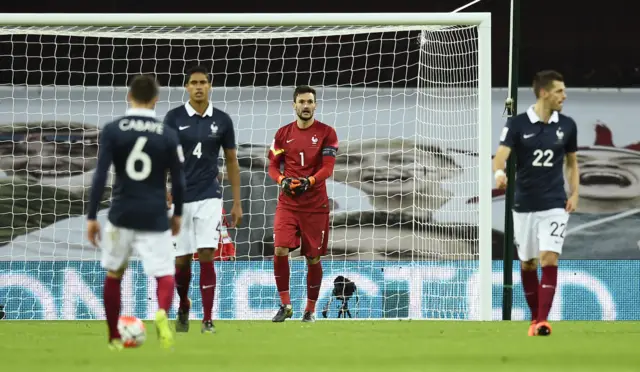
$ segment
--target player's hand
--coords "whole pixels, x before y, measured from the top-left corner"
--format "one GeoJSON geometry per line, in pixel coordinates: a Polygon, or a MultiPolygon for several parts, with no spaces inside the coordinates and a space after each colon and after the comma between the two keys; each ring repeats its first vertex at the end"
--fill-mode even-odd
{"type": "Polygon", "coordinates": [[[96,220],[88,220],[87,225],[87,229],[88,239],[94,247],[99,247],[99,243],[101,239],[100,225],[98,221],[96,220]]]}
{"type": "Polygon", "coordinates": [[[506,189],[507,185],[507,177],[504,171],[498,171],[495,173],[496,187],[499,189],[506,189]]]}
{"type": "Polygon", "coordinates": [[[579,197],[577,194],[574,194],[567,200],[565,210],[569,213],[570,213],[574,212],[577,208],[579,197]]]}
{"type": "Polygon", "coordinates": [[[286,178],[282,178],[280,184],[284,193],[287,195],[292,196],[296,195],[295,190],[300,184],[300,180],[289,177],[284,177],[286,178]]]}
{"type": "Polygon", "coordinates": [[[181,227],[181,223],[182,219],[181,216],[172,215],[171,219],[170,220],[170,227],[172,232],[172,236],[176,236],[179,234],[181,227]]]}
{"type": "Polygon", "coordinates": [[[298,178],[299,182],[300,180],[300,184],[296,189],[296,195],[299,195],[305,192],[312,186],[315,184],[315,177],[312,176],[308,177],[298,178]]]}
{"type": "Polygon", "coordinates": [[[237,227],[241,224],[242,220],[243,211],[240,203],[234,203],[231,210],[231,226],[232,228],[237,227]]]}
{"type": "Polygon", "coordinates": [[[171,193],[167,193],[166,195],[167,209],[170,210],[172,206],[172,197],[171,193]]]}

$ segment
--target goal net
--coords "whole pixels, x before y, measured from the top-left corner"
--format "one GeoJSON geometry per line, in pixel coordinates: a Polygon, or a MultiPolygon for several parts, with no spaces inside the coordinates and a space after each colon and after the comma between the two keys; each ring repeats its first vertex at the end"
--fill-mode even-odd
{"type": "MultiPolygon", "coordinates": [[[[184,88],[185,70],[200,63],[210,69],[213,82],[210,102],[233,117],[241,172],[244,224],[229,231],[236,248],[236,260],[215,262],[218,278],[214,314],[217,319],[269,319],[279,304],[273,276],[273,224],[278,188],[266,173],[268,147],[279,127],[293,120],[292,95],[294,86],[307,83],[318,89],[318,119],[335,127],[340,143],[335,170],[327,185],[332,207],[329,255],[323,259],[324,277],[317,311],[335,319],[344,300],[333,295],[335,277],[345,276],[358,287],[347,303],[353,318],[491,319],[490,169],[489,126],[490,83],[487,15],[475,15],[431,14],[409,26],[385,16],[376,24],[352,26],[344,14],[342,21],[315,19],[316,24],[281,25],[267,15],[243,15],[264,26],[223,26],[225,19],[211,18],[210,26],[180,26],[177,19],[126,26],[85,26],[81,19],[51,22],[35,19],[39,25],[12,25],[4,19],[0,32],[0,303],[9,319],[102,319],[101,301],[104,272],[99,263],[99,251],[87,242],[84,215],[96,161],[101,126],[125,113],[128,79],[140,73],[154,74],[162,86],[157,112],[159,116],[189,100],[184,88]]],[[[138,262],[133,261],[123,281],[123,313],[148,318],[155,312],[155,281],[146,279],[138,262]]],[[[306,263],[297,250],[292,253],[291,292],[295,312],[303,309],[306,296],[306,263]]],[[[192,317],[201,318],[196,261],[191,296],[194,302],[192,317]]],[[[104,226],[109,205],[109,191],[102,202],[99,219],[104,226]]],[[[226,179],[222,190],[226,207],[232,198],[226,179]]]]}

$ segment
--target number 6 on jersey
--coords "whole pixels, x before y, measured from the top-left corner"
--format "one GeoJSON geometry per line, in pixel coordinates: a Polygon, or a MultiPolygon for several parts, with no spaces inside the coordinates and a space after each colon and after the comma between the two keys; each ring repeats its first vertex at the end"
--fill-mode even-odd
{"type": "Polygon", "coordinates": [[[152,161],[150,156],[142,150],[149,139],[145,136],[140,137],[138,137],[126,161],[125,170],[130,179],[137,181],[142,181],[149,177],[152,169],[152,161]],[[136,170],[136,165],[139,161],[141,164],[140,170],[136,170]]]}

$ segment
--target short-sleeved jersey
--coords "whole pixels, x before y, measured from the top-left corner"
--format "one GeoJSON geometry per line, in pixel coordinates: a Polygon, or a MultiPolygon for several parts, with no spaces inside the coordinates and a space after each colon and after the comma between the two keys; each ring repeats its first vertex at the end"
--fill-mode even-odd
{"type": "Polygon", "coordinates": [[[89,219],[95,219],[99,203],[101,199],[109,168],[113,163],[115,176],[108,219],[114,226],[142,231],[165,231],[170,228],[166,208],[166,174],[169,169],[173,178],[184,181],[184,176],[181,170],[183,157],[176,133],[155,118],[155,111],[146,109],[129,109],[125,116],[107,124],[100,132],[98,165],[94,177],[94,184],[92,188],[88,215],[89,219]]]}
{"type": "Polygon", "coordinates": [[[235,134],[232,121],[228,114],[214,107],[211,102],[202,116],[188,103],[171,110],[165,115],[164,124],[176,130],[185,155],[184,169],[187,187],[185,195],[185,202],[189,202],[222,197],[221,191],[217,177],[219,172],[218,165],[220,148],[229,149],[236,149],[235,134]]]}
{"type": "MultiPolygon", "coordinates": [[[[271,161],[280,161],[284,165],[283,176],[288,177],[309,177],[319,171],[323,163],[323,155],[332,154],[334,157],[338,147],[338,141],[335,129],[328,125],[316,120],[312,125],[305,129],[300,129],[295,121],[280,128],[275,135],[269,155],[271,161]]],[[[300,196],[291,196],[281,193],[278,200],[279,206],[290,209],[322,213],[328,213],[330,210],[325,181],[323,180],[318,182],[300,196]]]]}
{"type": "Polygon", "coordinates": [[[573,119],[557,112],[553,113],[548,124],[543,123],[531,107],[526,112],[516,116],[508,121],[501,134],[500,144],[511,148],[517,159],[514,211],[519,212],[533,212],[565,207],[567,196],[564,186],[563,166],[565,154],[577,152],[577,126],[573,119]]]}

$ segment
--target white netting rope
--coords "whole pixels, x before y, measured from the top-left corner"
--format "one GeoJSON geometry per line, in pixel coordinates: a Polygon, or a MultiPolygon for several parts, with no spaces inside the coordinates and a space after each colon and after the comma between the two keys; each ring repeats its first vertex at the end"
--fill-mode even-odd
{"type": "MultiPolygon", "coordinates": [[[[361,306],[359,317],[462,318],[474,313],[465,282],[474,278],[478,256],[478,206],[472,201],[478,194],[477,170],[478,108],[478,35],[475,26],[195,27],[26,27],[0,26],[0,63],[11,75],[11,85],[0,88],[0,169],[0,201],[4,206],[0,218],[7,223],[0,237],[0,261],[23,263],[36,281],[100,257],[85,240],[83,209],[97,153],[97,127],[123,114],[126,108],[126,80],[139,73],[156,73],[163,86],[157,110],[160,115],[189,99],[182,88],[185,69],[198,63],[213,65],[212,102],[233,116],[239,147],[246,226],[235,233],[239,259],[261,260],[272,255],[272,231],[277,189],[265,174],[267,149],[278,127],[292,120],[292,85],[311,83],[319,89],[317,118],[335,127],[341,144],[336,169],[327,187],[333,204],[331,237],[323,293],[326,299],[335,273],[345,272],[360,283],[367,300],[361,306]],[[432,278],[429,297],[423,299],[422,286],[406,289],[396,284],[417,277],[432,278]],[[64,268],[42,265],[46,261],[69,262],[64,268]],[[457,262],[455,274],[439,262],[457,262]]],[[[273,312],[272,275],[263,260],[255,264],[240,261],[224,266],[232,279],[220,277],[216,308],[219,318],[261,318],[273,312]],[[255,310],[237,308],[251,303],[242,294],[259,299],[255,310]],[[265,288],[254,293],[241,279],[258,283],[265,288]]],[[[305,270],[303,265],[292,266],[292,294],[300,302],[304,297],[304,281],[296,282],[305,270]]],[[[131,299],[146,298],[153,285],[141,287],[133,282],[131,299]]],[[[101,270],[95,265],[80,274],[95,274],[101,270]]],[[[230,200],[230,190],[225,188],[225,200],[230,200]]]]}

